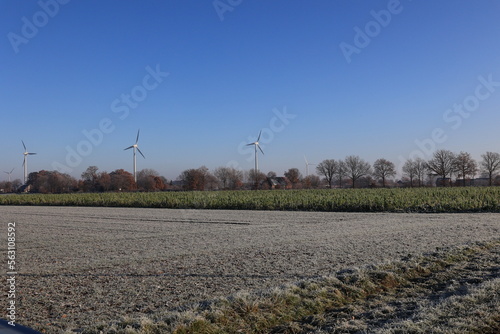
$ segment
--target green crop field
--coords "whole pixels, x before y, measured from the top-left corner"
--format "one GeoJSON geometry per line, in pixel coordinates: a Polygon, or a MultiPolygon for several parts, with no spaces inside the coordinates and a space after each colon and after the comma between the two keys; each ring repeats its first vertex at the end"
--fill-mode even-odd
{"type": "Polygon", "coordinates": [[[455,188],[415,188],[393,189],[342,189],[247,191],[174,192],[139,193],[86,193],[64,194],[29,194],[0,196],[0,205],[23,205],[133,207],[189,209],[267,210],[353,212],[500,212],[500,187],[459,187],[455,188]]]}

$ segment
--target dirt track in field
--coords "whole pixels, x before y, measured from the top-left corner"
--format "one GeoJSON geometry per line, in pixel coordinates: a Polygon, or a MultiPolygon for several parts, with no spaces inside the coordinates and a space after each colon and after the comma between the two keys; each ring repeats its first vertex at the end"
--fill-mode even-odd
{"type": "MultiPolygon", "coordinates": [[[[18,323],[59,334],[65,329],[80,329],[97,322],[113,322],[126,316],[137,317],[161,313],[191,303],[231,294],[239,290],[261,289],[316,276],[330,274],[338,269],[400,258],[405,255],[431,251],[438,247],[461,245],[471,241],[486,241],[500,236],[500,214],[397,214],[232,211],[102,208],[37,207],[0,207],[0,216],[5,232],[9,222],[16,222],[17,259],[19,276],[17,282],[18,323]]],[[[0,249],[4,252],[7,244],[6,233],[2,233],[3,239],[0,249]]]]}

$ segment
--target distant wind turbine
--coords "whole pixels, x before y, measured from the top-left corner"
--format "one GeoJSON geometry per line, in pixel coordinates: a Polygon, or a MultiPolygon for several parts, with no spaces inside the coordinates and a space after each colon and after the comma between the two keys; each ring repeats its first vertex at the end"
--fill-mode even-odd
{"type": "Polygon", "coordinates": [[[311,166],[316,164],[312,164],[308,162],[305,155],[304,154],[304,158],[306,166],[306,177],[307,177],[309,173],[309,169],[308,169],[310,165],[311,165],[311,166]]]}
{"type": "Polygon", "coordinates": [[[23,146],[25,151],[24,150],[23,156],[24,154],[23,168],[24,166],[24,184],[28,183],[27,182],[28,177],[27,160],[27,156],[30,155],[36,155],[36,153],[32,153],[28,152],[26,146],[24,142],[22,141],[23,146]]]}
{"type": "Polygon", "coordinates": [[[258,156],[257,147],[264,155],[264,153],[260,146],[259,142],[261,135],[262,130],[261,130],[257,139],[255,142],[245,145],[248,146],[254,145],[255,147],[255,172],[257,176],[258,170],[259,172],[258,163],[258,156]]]}
{"type": "Polygon", "coordinates": [[[4,171],[4,173],[8,174],[9,180],[9,184],[11,181],[11,175],[15,168],[13,168],[10,172],[4,171]]]}
{"type": "Polygon", "coordinates": [[[133,165],[134,179],[136,183],[137,181],[137,176],[136,157],[136,150],[142,155],[145,160],[145,157],[138,147],[138,143],[140,128],[137,133],[136,141],[134,145],[131,146],[124,149],[125,150],[127,150],[133,148],[133,165]]]}

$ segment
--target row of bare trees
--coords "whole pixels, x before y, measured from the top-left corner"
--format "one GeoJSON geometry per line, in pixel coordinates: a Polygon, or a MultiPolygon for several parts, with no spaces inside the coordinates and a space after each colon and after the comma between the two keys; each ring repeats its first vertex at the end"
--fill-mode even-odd
{"type": "Polygon", "coordinates": [[[22,182],[20,179],[16,179],[14,180],[4,181],[0,182],[0,192],[9,193],[14,192],[22,186],[22,182]]]}
{"type": "Polygon", "coordinates": [[[444,186],[451,180],[454,175],[458,181],[459,179],[462,185],[466,185],[466,179],[472,180],[480,173],[486,177],[490,186],[493,185],[493,180],[496,173],[500,171],[500,153],[488,152],[480,156],[483,158],[479,164],[468,152],[461,152],[457,154],[448,150],[439,150],[435,152],[430,160],[426,161],[420,158],[413,160],[408,160],[403,167],[403,172],[409,177],[411,186],[414,179],[418,180],[418,184],[420,187],[426,174],[434,174],[440,176],[444,186]]]}
{"type": "MultiPolygon", "coordinates": [[[[467,179],[474,179],[480,172],[488,178],[489,186],[493,185],[493,180],[496,173],[500,171],[500,153],[488,152],[482,155],[482,160],[479,164],[474,160],[470,154],[466,152],[454,153],[448,150],[439,150],[434,153],[432,158],[427,161],[421,158],[407,160],[402,168],[404,175],[409,178],[409,185],[414,187],[415,183],[419,186],[423,186],[427,176],[432,175],[438,175],[441,179],[444,185],[451,184],[445,180],[451,180],[454,175],[464,186],[467,179]]],[[[330,159],[322,161],[316,168],[317,173],[322,176],[330,188],[331,188],[336,181],[339,187],[343,187],[343,183],[345,179],[349,180],[353,188],[356,187],[357,183],[361,178],[373,176],[385,187],[389,178],[395,177],[396,173],[395,163],[382,158],[376,160],[372,166],[358,156],[351,155],[342,160],[338,160],[330,159]]]]}
{"type": "Polygon", "coordinates": [[[395,164],[385,159],[379,159],[374,163],[373,168],[369,163],[357,156],[351,155],[342,160],[329,159],[325,160],[318,164],[316,170],[319,175],[323,176],[329,187],[332,188],[335,180],[338,182],[339,187],[343,187],[343,183],[346,178],[350,180],[353,188],[355,187],[358,180],[365,176],[373,175],[381,178],[383,186],[385,186],[387,178],[397,175],[396,174],[395,164]]]}

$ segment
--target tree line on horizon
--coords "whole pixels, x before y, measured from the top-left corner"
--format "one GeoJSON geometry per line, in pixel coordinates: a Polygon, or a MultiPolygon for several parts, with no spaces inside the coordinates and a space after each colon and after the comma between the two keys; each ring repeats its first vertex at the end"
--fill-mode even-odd
{"type": "MultiPolygon", "coordinates": [[[[410,187],[425,185],[427,180],[427,186],[437,176],[438,185],[446,186],[453,185],[453,177],[455,177],[455,185],[466,185],[469,180],[469,185],[473,185],[471,181],[479,174],[487,178],[489,186],[494,186],[496,173],[500,171],[500,153],[487,152],[481,156],[483,160],[479,163],[467,152],[454,153],[448,150],[437,150],[429,161],[421,158],[409,159],[402,166],[403,178],[400,182],[410,187]]],[[[358,156],[349,156],[342,160],[323,160],[316,168],[317,173],[323,176],[331,189],[336,179],[339,186],[343,188],[343,181],[347,179],[353,189],[361,178],[375,177],[370,186],[380,185],[385,188],[388,182],[395,182],[389,178],[396,176],[395,163],[382,158],[376,160],[372,166],[358,156]]]]}
{"type": "Polygon", "coordinates": [[[253,169],[245,171],[230,167],[218,167],[212,172],[205,166],[183,171],[176,180],[168,180],[153,169],[143,169],[137,173],[137,183],[130,172],[120,169],[111,172],[101,171],[95,166],[88,167],[79,180],[67,174],[45,170],[29,173],[27,184],[23,186],[19,179],[9,182],[0,182],[1,192],[28,191],[38,193],[98,192],[121,191],[216,190],[265,189],[298,189],[337,188],[396,187],[448,186],[459,186],[474,185],[473,180],[480,174],[489,186],[500,185],[500,153],[486,152],[479,163],[466,152],[454,153],[448,150],[437,150],[429,161],[419,158],[407,160],[402,167],[403,178],[397,182],[393,179],[396,175],[395,163],[383,158],[378,159],[371,165],[356,155],[351,155],[342,160],[328,159],[322,161],[316,167],[316,175],[303,176],[298,168],[290,168],[279,178],[275,172],[262,173],[253,169]]]}

